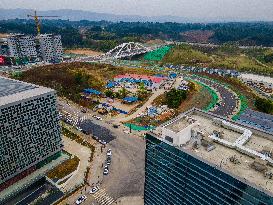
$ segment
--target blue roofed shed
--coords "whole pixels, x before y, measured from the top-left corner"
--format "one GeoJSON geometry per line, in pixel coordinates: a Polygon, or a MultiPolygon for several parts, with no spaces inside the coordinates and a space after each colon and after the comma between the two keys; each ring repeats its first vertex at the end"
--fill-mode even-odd
{"type": "Polygon", "coordinates": [[[99,95],[103,94],[99,91],[94,89],[88,88],[90,89],[84,89],[84,91],[83,92],[87,94],[99,95]]]}
{"type": "Polygon", "coordinates": [[[138,98],[136,97],[125,97],[123,100],[124,102],[129,103],[133,103],[138,101],[138,98]]]}

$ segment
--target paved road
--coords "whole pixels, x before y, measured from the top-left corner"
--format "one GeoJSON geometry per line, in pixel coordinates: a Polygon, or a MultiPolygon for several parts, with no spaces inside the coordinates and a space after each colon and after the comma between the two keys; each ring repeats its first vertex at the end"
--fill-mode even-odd
{"type": "MultiPolygon", "coordinates": [[[[113,128],[112,124],[108,124],[102,121],[92,119],[92,115],[80,113],[75,106],[70,105],[69,107],[76,113],[80,115],[80,117],[86,116],[85,121],[90,123],[90,128],[93,129],[102,128],[105,132],[112,139],[106,146],[106,150],[101,154],[99,149],[96,154],[99,157],[96,157],[94,163],[97,163],[99,169],[98,173],[97,180],[101,182],[100,186],[102,191],[98,194],[93,196],[88,193],[90,187],[86,188],[69,198],[65,203],[71,204],[75,203],[76,198],[85,193],[88,198],[83,204],[89,205],[94,204],[99,204],[108,205],[122,197],[129,196],[137,196],[142,197],[144,194],[144,181],[145,173],[144,175],[145,157],[145,141],[141,138],[133,134],[128,135],[122,131],[122,126],[118,129],[113,128]],[[106,158],[105,151],[110,148],[112,151],[112,162],[109,169],[109,176],[103,176],[103,169],[102,164],[106,158]]],[[[97,176],[97,173],[94,169],[93,171],[97,176]]],[[[93,130],[93,132],[98,132],[97,130],[93,130]]]]}
{"type": "MultiPolygon", "coordinates": [[[[145,157],[145,141],[142,139],[133,135],[128,135],[122,132],[118,129],[111,128],[109,125],[102,122],[96,122],[99,124],[108,128],[116,138],[107,145],[107,150],[109,147],[112,151],[112,162],[110,166],[110,171],[109,175],[103,177],[102,183],[100,186],[103,191],[100,198],[87,194],[88,200],[83,204],[90,204],[95,202],[99,202],[98,204],[104,204],[100,202],[102,202],[103,200],[114,201],[121,197],[128,196],[143,196],[144,192],[144,181],[145,173],[144,175],[145,157]]],[[[103,168],[101,168],[101,173],[103,172],[103,168]]],[[[105,204],[111,204],[110,202],[105,204]]]]}

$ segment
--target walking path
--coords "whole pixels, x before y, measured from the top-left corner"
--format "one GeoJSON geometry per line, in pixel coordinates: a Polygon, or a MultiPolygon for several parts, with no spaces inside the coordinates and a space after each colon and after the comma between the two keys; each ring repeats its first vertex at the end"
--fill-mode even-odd
{"type": "Polygon", "coordinates": [[[62,190],[66,192],[81,184],[84,183],[84,177],[86,170],[90,163],[89,164],[89,159],[91,154],[91,150],[90,149],[79,144],[75,141],[73,141],[70,139],[66,137],[63,137],[64,145],[64,149],[70,153],[79,157],[80,161],[80,165],[77,172],[72,176],[62,189],[62,190]]]}

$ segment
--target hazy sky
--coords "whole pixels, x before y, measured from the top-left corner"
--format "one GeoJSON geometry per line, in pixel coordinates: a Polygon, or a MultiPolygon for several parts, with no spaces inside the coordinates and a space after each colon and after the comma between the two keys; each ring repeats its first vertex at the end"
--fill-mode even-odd
{"type": "Polygon", "coordinates": [[[227,19],[225,18],[234,19],[257,20],[273,20],[273,0],[0,0],[0,8],[28,8],[40,10],[63,9],[77,9],[103,13],[125,14],[134,15],[152,16],[163,15],[171,15],[192,18],[214,18],[227,19]]]}

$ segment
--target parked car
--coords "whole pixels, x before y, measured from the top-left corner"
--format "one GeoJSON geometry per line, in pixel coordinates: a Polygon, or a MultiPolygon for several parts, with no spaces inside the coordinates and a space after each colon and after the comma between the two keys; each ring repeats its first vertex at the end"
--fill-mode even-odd
{"type": "Polygon", "coordinates": [[[111,164],[111,157],[109,157],[111,156],[107,157],[106,162],[107,166],[110,166],[111,164]]]}
{"type": "Polygon", "coordinates": [[[107,144],[106,141],[102,140],[99,140],[99,143],[103,144],[101,145],[106,145],[107,144]]]}
{"type": "Polygon", "coordinates": [[[112,152],[111,149],[108,149],[107,152],[107,156],[112,156],[112,152]]]}
{"type": "Polygon", "coordinates": [[[107,164],[104,168],[103,174],[106,175],[108,175],[109,171],[107,164]]]}
{"type": "Polygon", "coordinates": [[[76,203],[78,205],[84,202],[87,198],[85,195],[80,196],[77,200],[76,203]]]}
{"type": "Polygon", "coordinates": [[[115,124],[112,126],[115,128],[119,128],[119,126],[115,124]]]}
{"type": "Polygon", "coordinates": [[[82,109],[81,112],[83,113],[87,113],[87,110],[86,109],[82,109]]]}
{"type": "Polygon", "coordinates": [[[92,188],[91,189],[89,192],[90,194],[94,194],[99,190],[99,186],[96,186],[92,188]]]}
{"type": "Polygon", "coordinates": [[[92,134],[90,132],[86,130],[82,130],[83,133],[87,135],[88,135],[92,134]]]}
{"type": "Polygon", "coordinates": [[[101,121],[103,119],[101,117],[94,115],[93,114],[93,118],[94,118],[101,121]]]}
{"type": "Polygon", "coordinates": [[[82,128],[78,127],[76,127],[77,130],[82,132],[83,131],[82,128]]]}
{"type": "Polygon", "coordinates": [[[98,116],[97,115],[97,120],[103,121],[102,120],[102,118],[98,116]]]}
{"type": "Polygon", "coordinates": [[[130,134],[130,131],[126,130],[122,131],[127,134],[130,134]]]}

